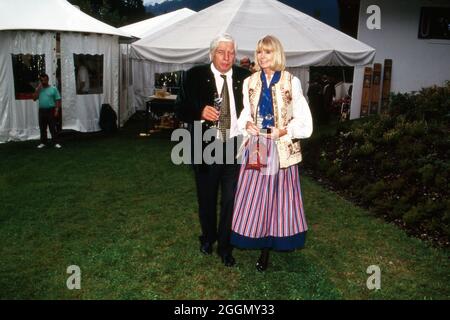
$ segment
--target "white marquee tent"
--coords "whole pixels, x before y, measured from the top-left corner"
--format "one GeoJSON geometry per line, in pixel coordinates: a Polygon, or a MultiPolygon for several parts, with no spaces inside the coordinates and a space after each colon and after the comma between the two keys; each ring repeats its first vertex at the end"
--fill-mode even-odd
{"type": "Polygon", "coordinates": [[[209,43],[217,34],[225,32],[230,34],[236,39],[238,46],[237,58],[247,55],[252,58],[257,41],[268,33],[280,38],[286,52],[288,66],[293,73],[300,77],[304,89],[306,90],[309,74],[309,66],[323,66],[327,65],[342,66],[353,66],[371,64],[375,55],[375,50],[367,45],[315,19],[276,0],[224,0],[186,19],[164,29],[157,33],[144,38],[132,44],[131,54],[132,58],[149,61],[154,65],[153,69],[161,69],[164,65],[168,70],[184,69],[194,64],[209,62],[209,43]]]}
{"type": "MultiPolygon", "coordinates": [[[[121,93],[121,100],[126,107],[121,109],[121,123],[123,123],[134,113],[136,109],[143,106],[147,97],[150,95],[150,88],[153,83],[153,74],[148,69],[148,65],[145,61],[139,60],[132,60],[131,65],[129,58],[130,49],[129,45],[121,44],[122,51],[123,81],[121,93]],[[128,68],[132,68],[132,72],[129,72],[128,68]]],[[[187,8],[183,8],[178,10],[148,19],[119,28],[121,30],[131,35],[136,38],[144,38],[156,34],[165,28],[173,24],[181,21],[195,14],[195,12],[187,8]]]]}
{"type": "Polygon", "coordinates": [[[183,8],[178,10],[161,15],[138,22],[119,28],[120,30],[137,38],[143,38],[151,35],[156,33],[170,25],[175,23],[188,17],[196,13],[194,11],[187,8],[183,8]]]}
{"type": "MultiPolygon", "coordinates": [[[[84,132],[100,131],[98,123],[101,104],[108,103],[118,112],[119,106],[119,37],[129,38],[128,34],[95,19],[84,13],[64,0],[48,0],[44,1],[22,0],[7,1],[1,0],[0,5],[0,36],[1,40],[0,55],[0,141],[35,139],[39,136],[37,103],[25,96],[20,96],[16,87],[17,79],[20,75],[15,73],[14,57],[20,56],[26,62],[38,55],[45,61],[45,71],[49,76],[51,85],[57,82],[57,68],[59,59],[61,68],[61,84],[62,106],[62,129],[71,129],[84,132]],[[75,55],[96,55],[101,56],[98,80],[100,89],[94,94],[76,94],[75,55]]],[[[29,85],[38,79],[29,79],[29,85]]]]}

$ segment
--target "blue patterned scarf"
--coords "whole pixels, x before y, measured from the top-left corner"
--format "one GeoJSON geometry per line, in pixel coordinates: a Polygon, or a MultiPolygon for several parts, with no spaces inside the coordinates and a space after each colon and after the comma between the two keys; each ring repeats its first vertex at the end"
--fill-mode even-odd
{"type": "Polygon", "coordinates": [[[276,71],[273,76],[271,81],[270,86],[267,86],[266,74],[262,70],[261,73],[262,87],[261,96],[259,102],[259,115],[263,118],[262,124],[262,128],[266,129],[266,128],[275,126],[273,110],[272,90],[272,86],[276,84],[280,79],[281,75],[281,71],[276,71]]]}

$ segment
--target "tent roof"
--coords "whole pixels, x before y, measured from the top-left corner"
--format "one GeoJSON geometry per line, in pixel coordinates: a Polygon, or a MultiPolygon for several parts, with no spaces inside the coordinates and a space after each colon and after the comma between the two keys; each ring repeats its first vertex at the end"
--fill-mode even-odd
{"type": "Polygon", "coordinates": [[[130,34],[135,37],[139,38],[143,38],[157,32],[171,24],[175,23],[192,15],[196,12],[187,8],[184,8],[148,19],[139,22],[124,26],[119,29],[126,33],[130,34]]]}
{"type": "Polygon", "coordinates": [[[237,58],[247,55],[252,57],[258,40],[268,34],[272,34],[280,39],[285,49],[288,66],[335,65],[362,65],[371,63],[375,55],[375,49],[315,19],[276,0],[224,0],[162,30],[132,44],[132,58],[168,63],[197,63],[209,61],[209,43],[217,35],[224,32],[231,34],[236,40],[238,47],[237,58]]]}
{"type": "Polygon", "coordinates": [[[39,30],[68,31],[88,33],[94,33],[115,35],[129,38],[128,34],[120,30],[98,20],[86,14],[65,0],[47,0],[43,1],[29,0],[2,0],[0,3],[0,31],[5,30],[39,30]]]}

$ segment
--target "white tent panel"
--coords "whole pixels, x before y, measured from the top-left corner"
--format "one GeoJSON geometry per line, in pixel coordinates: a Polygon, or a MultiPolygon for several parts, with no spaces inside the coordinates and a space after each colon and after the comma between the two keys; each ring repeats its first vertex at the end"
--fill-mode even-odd
{"type": "Polygon", "coordinates": [[[134,112],[132,101],[133,97],[133,88],[131,83],[130,83],[132,79],[130,75],[131,62],[129,58],[129,48],[130,48],[128,44],[121,44],[120,61],[120,67],[119,71],[120,85],[119,90],[120,94],[120,98],[119,102],[120,108],[119,107],[120,112],[118,116],[120,126],[123,126],[125,122],[129,119],[134,112]]]}
{"type": "Polygon", "coordinates": [[[275,0],[225,0],[201,11],[154,34],[140,40],[132,44],[132,58],[137,59],[149,60],[164,63],[199,63],[208,61],[210,41],[218,34],[225,32],[229,33],[236,39],[238,46],[238,58],[244,55],[253,55],[257,41],[265,35],[270,34],[277,36],[282,42],[286,52],[288,66],[293,67],[317,65],[346,65],[351,66],[367,64],[374,60],[375,50],[363,43],[303,13],[275,0]]]}
{"type": "Polygon", "coordinates": [[[55,34],[49,32],[5,31],[1,33],[0,60],[0,142],[6,142],[10,136],[20,140],[31,139],[39,137],[38,112],[37,103],[32,100],[16,100],[13,75],[12,54],[20,54],[45,55],[45,60],[46,72],[49,76],[51,83],[55,83],[56,60],[56,54],[54,49],[56,45],[55,34]]]}
{"type": "Polygon", "coordinates": [[[168,26],[172,24],[182,20],[196,13],[194,11],[187,8],[183,8],[178,10],[148,19],[119,28],[120,30],[137,38],[143,38],[155,33],[168,26]]]}
{"type": "MultiPolygon", "coordinates": [[[[119,36],[128,37],[126,33],[93,18],[85,14],[65,0],[47,0],[43,1],[25,0],[16,0],[12,1],[0,0],[0,35],[1,39],[0,52],[0,142],[31,139],[39,137],[38,121],[38,104],[30,99],[16,99],[14,81],[12,54],[36,55],[45,54],[45,71],[49,76],[50,84],[56,84],[57,53],[56,46],[56,35],[60,32],[61,50],[60,56],[61,64],[63,129],[73,129],[84,132],[100,130],[98,123],[101,103],[108,103],[118,112],[119,68],[119,36]],[[76,95],[73,54],[103,54],[103,89],[101,94],[76,95]]],[[[37,79],[28,80],[30,86],[37,79]]]]}
{"type": "Polygon", "coordinates": [[[99,118],[101,105],[104,103],[110,104],[118,114],[118,86],[119,64],[119,46],[117,37],[108,35],[91,35],[87,36],[79,33],[63,33],[61,36],[61,51],[62,87],[63,123],[63,128],[76,130],[82,132],[100,131],[99,118]],[[75,80],[74,54],[103,55],[103,94],[98,94],[78,95],[74,89],[76,87],[75,80]]]}
{"type": "MultiPolygon", "coordinates": [[[[127,120],[135,110],[144,108],[146,99],[153,93],[154,81],[154,72],[165,72],[179,70],[193,66],[193,64],[184,65],[174,64],[163,64],[155,65],[143,60],[132,60],[129,66],[123,68],[125,73],[127,68],[131,68],[132,84],[127,87],[128,93],[123,92],[122,102],[128,99],[127,103],[122,104],[121,110],[123,113],[121,116],[121,123],[127,120]]],[[[185,8],[178,10],[119,28],[123,31],[139,38],[146,37],[156,34],[171,25],[181,21],[195,14],[195,11],[185,8]]],[[[130,46],[126,44],[121,44],[121,53],[129,57],[130,46]]]]}
{"type": "Polygon", "coordinates": [[[355,66],[371,63],[375,55],[375,50],[367,45],[303,13],[275,0],[224,0],[187,18],[133,43],[131,47],[131,55],[133,62],[137,67],[132,69],[135,75],[134,87],[136,108],[144,108],[143,102],[153,93],[154,83],[153,75],[160,70],[175,71],[190,65],[209,62],[209,46],[212,39],[219,34],[226,32],[232,35],[236,40],[238,46],[237,59],[245,55],[253,57],[257,41],[266,35],[271,34],[277,36],[281,41],[285,49],[288,69],[300,78],[304,92],[307,92],[309,77],[309,66],[330,65],[355,66]],[[141,83],[141,88],[135,83],[141,83]]]}
{"type": "Polygon", "coordinates": [[[65,0],[47,0],[43,1],[29,0],[2,0],[0,3],[0,30],[39,30],[68,31],[107,34],[129,37],[127,33],[106,24],[84,13],[65,0]]]}
{"type": "MultiPolygon", "coordinates": [[[[152,88],[154,80],[152,74],[146,75],[148,71],[148,63],[134,60],[131,63],[129,60],[131,48],[129,44],[121,44],[121,52],[123,57],[122,62],[122,79],[123,79],[121,91],[121,110],[120,121],[122,126],[136,110],[143,107],[145,103],[145,99],[149,96],[150,91],[153,92],[152,88]],[[128,79],[131,74],[132,80],[128,79]]],[[[123,31],[137,38],[142,38],[159,32],[163,29],[188,17],[192,16],[196,12],[186,8],[181,9],[119,28],[123,31]]],[[[168,71],[166,67],[160,70],[168,71]]]]}

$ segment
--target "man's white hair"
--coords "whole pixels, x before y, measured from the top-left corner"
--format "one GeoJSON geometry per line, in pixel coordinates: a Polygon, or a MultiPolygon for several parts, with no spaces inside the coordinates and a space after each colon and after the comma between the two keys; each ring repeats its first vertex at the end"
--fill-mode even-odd
{"type": "Polygon", "coordinates": [[[235,52],[237,52],[237,45],[234,39],[231,35],[227,33],[217,35],[211,42],[210,45],[210,54],[209,52],[211,62],[213,60],[213,56],[215,52],[218,47],[220,42],[232,42],[234,45],[235,52]]]}

